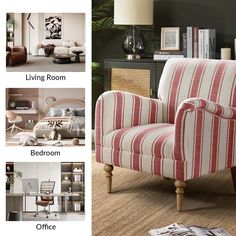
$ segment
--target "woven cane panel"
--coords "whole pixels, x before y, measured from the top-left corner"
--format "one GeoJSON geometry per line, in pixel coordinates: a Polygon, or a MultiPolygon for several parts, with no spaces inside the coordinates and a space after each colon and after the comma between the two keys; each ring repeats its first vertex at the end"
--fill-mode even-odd
{"type": "Polygon", "coordinates": [[[140,69],[130,69],[116,68],[112,68],[111,71],[111,90],[117,90],[130,92],[139,95],[143,96],[150,97],[150,70],[140,69]]]}

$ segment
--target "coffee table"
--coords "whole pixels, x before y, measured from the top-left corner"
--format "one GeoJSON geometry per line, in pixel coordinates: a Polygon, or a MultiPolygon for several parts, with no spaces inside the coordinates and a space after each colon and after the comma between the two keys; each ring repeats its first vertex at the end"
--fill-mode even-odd
{"type": "Polygon", "coordinates": [[[81,53],[82,55],[83,51],[72,51],[72,53],[76,55],[75,57],[75,61],[76,63],[80,63],[80,55],[81,53]]]}
{"type": "Polygon", "coordinates": [[[60,64],[66,64],[71,63],[71,58],[76,56],[72,54],[55,54],[53,57],[53,63],[60,64]]]}

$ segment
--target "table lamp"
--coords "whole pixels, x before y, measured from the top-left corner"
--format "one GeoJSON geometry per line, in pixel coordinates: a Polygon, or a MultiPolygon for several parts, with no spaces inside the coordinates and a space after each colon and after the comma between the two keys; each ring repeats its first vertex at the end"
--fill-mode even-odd
{"type": "Polygon", "coordinates": [[[139,25],[153,25],[153,0],[114,0],[114,24],[121,25],[132,25],[125,34],[122,44],[123,51],[127,54],[127,59],[140,59],[144,51],[144,43],[143,36],[140,29],[139,25]]]}

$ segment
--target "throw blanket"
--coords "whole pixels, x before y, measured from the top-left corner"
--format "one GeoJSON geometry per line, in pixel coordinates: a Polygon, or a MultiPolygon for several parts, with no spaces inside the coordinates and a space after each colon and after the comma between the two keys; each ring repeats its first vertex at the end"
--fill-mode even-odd
{"type": "Polygon", "coordinates": [[[45,56],[48,57],[54,53],[54,51],[55,45],[53,44],[49,44],[45,46],[44,47],[45,56]]]}
{"type": "Polygon", "coordinates": [[[41,120],[36,124],[34,128],[35,136],[38,138],[43,137],[43,135],[44,135],[48,136],[52,129],[52,125],[49,125],[49,121],[52,122],[62,121],[59,123],[61,123],[60,127],[57,127],[57,131],[62,135],[62,138],[72,138],[77,137],[84,138],[85,136],[85,117],[77,116],[72,116],[68,117],[46,117],[41,120]]]}

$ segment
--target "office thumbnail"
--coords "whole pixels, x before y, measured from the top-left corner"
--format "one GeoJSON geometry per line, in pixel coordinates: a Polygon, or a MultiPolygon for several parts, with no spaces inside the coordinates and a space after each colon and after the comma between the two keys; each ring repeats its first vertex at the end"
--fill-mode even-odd
{"type": "Polygon", "coordinates": [[[85,178],[84,176],[85,166],[84,162],[6,162],[6,221],[13,221],[77,221],[84,220],[85,214],[85,178]]]}

